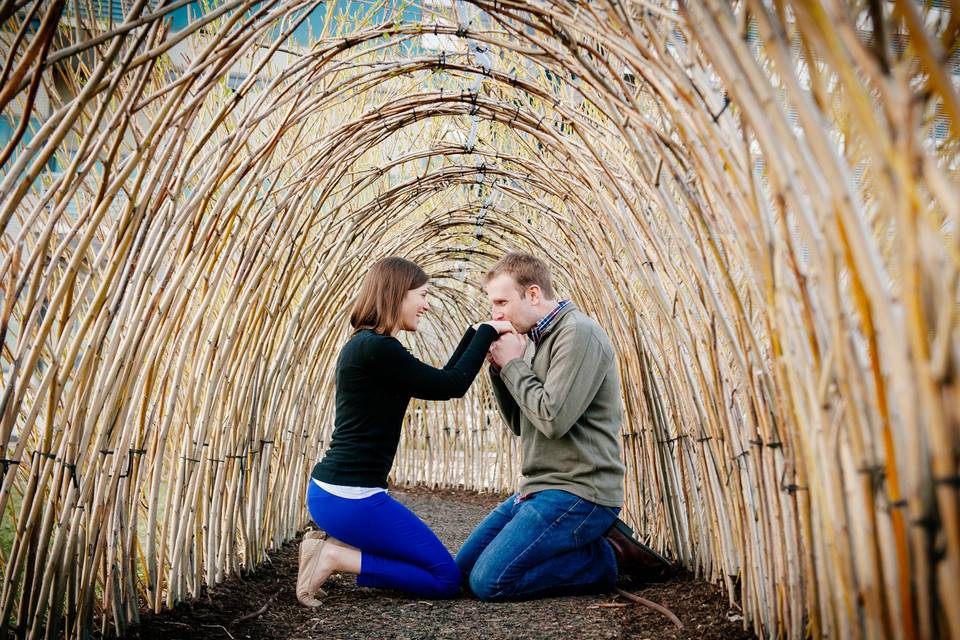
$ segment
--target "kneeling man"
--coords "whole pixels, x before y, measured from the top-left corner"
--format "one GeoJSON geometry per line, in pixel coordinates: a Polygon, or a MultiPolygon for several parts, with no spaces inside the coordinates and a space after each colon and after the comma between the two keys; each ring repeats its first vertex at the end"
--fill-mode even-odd
{"type": "Polygon", "coordinates": [[[627,572],[648,581],[665,578],[673,569],[667,561],[634,539],[628,527],[617,518],[623,502],[624,467],[620,449],[621,390],[613,348],[603,328],[568,300],[557,300],[548,266],[530,254],[509,253],[487,273],[485,288],[492,306],[494,320],[510,320],[518,334],[505,334],[492,345],[488,358],[494,392],[503,417],[513,433],[522,439],[522,475],[519,491],[489,514],[467,540],[455,559],[473,592],[484,601],[515,600],[550,595],[609,591],[617,585],[619,576],[627,572]]]}

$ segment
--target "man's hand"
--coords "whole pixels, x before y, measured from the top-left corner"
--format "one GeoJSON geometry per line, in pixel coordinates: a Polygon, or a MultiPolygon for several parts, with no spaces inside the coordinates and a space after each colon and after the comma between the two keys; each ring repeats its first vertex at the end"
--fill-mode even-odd
{"type": "Polygon", "coordinates": [[[527,346],[527,340],[525,336],[515,333],[504,333],[490,347],[489,355],[495,365],[501,369],[509,362],[517,358],[522,358],[527,346]]]}

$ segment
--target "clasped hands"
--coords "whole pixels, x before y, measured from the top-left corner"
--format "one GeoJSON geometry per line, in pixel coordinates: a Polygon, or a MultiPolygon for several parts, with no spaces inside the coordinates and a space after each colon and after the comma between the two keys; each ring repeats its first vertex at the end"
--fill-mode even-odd
{"type": "Polygon", "coordinates": [[[517,358],[522,358],[527,346],[527,338],[523,335],[518,333],[510,322],[503,320],[492,320],[474,325],[475,330],[481,324],[488,324],[498,331],[499,337],[491,346],[487,355],[487,361],[499,369],[503,368],[507,363],[517,358]]]}

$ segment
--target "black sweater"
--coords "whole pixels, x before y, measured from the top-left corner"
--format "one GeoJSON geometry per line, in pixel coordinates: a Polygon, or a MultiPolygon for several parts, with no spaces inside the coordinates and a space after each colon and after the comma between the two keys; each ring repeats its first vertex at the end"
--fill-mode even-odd
{"type": "Polygon", "coordinates": [[[334,432],[324,458],[313,467],[312,477],[327,483],[346,486],[385,487],[399,441],[403,417],[411,397],[434,400],[444,400],[464,395],[482,366],[488,349],[498,336],[496,330],[485,324],[475,331],[472,327],[467,330],[449,361],[441,370],[421,362],[406,350],[396,338],[366,330],[357,332],[341,350],[336,367],[336,411],[334,432]]]}

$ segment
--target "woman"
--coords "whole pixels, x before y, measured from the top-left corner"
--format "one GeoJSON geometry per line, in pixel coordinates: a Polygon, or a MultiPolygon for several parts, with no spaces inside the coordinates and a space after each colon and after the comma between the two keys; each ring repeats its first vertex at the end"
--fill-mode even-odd
{"type": "Polygon", "coordinates": [[[484,322],[469,328],[443,370],[428,366],[411,355],[395,337],[401,331],[416,331],[421,315],[430,308],[426,298],[428,275],[414,263],[394,256],[378,261],[366,275],[349,320],[356,331],[340,352],[336,368],[336,418],[331,443],[323,459],[314,466],[307,496],[310,513],[327,538],[316,532],[309,532],[301,544],[297,599],[306,606],[320,605],[315,595],[332,572],[357,573],[357,585],[402,590],[422,597],[445,598],[457,595],[461,577],[453,558],[433,532],[418,517],[387,494],[387,478],[396,453],[403,417],[411,397],[440,400],[463,396],[477,374],[490,347],[500,333],[513,330],[509,322],[484,322]]]}

